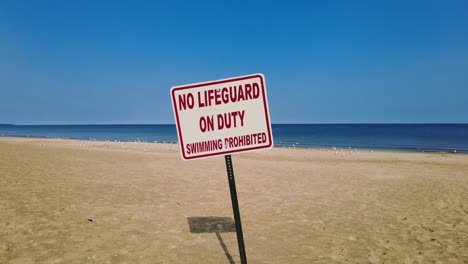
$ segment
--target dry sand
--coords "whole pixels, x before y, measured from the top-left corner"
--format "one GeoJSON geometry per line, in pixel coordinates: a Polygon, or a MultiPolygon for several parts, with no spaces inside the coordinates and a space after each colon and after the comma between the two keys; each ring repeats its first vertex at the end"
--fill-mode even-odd
{"type": "MultiPolygon", "coordinates": [[[[187,217],[232,217],[228,184],[223,157],[187,162],[181,160],[177,145],[165,144],[100,142],[68,140],[13,138],[0,138],[0,263],[229,263],[229,259],[222,247],[222,242],[236,263],[240,264],[235,233],[190,233],[187,217]]],[[[468,155],[357,151],[347,150],[341,151],[274,148],[268,151],[235,155],[233,159],[248,259],[252,263],[468,263],[468,155]]]]}

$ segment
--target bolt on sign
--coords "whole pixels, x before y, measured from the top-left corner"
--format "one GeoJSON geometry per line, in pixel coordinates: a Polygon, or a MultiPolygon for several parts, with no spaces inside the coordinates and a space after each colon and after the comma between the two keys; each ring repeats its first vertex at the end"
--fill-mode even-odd
{"type": "Polygon", "coordinates": [[[265,79],[261,73],[251,75],[172,87],[171,93],[182,158],[186,160],[209,157],[270,148],[273,146],[273,141],[267,99],[265,79]]]}

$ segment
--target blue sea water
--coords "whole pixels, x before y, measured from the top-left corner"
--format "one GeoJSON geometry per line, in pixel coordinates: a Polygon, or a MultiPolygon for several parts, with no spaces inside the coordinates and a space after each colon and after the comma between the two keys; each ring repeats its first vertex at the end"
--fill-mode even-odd
{"type": "MultiPolygon", "coordinates": [[[[275,146],[287,146],[325,148],[342,148],[388,150],[438,152],[461,152],[468,153],[468,124],[276,124],[272,125],[275,146]]],[[[0,136],[59,138],[130,141],[163,142],[177,142],[177,134],[175,125],[0,125],[0,136]]]]}

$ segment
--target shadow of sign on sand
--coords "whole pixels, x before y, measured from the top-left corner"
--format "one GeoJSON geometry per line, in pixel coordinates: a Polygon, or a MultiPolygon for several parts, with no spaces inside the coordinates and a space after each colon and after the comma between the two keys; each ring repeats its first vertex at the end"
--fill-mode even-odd
{"type": "Polygon", "coordinates": [[[187,219],[191,234],[192,233],[215,233],[222,248],[230,264],[235,264],[233,258],[225,244],[221,236],[221,233],[232,232],[236,232],[235,224],[232,218],[228,217],[188,217],[187,219]]]}

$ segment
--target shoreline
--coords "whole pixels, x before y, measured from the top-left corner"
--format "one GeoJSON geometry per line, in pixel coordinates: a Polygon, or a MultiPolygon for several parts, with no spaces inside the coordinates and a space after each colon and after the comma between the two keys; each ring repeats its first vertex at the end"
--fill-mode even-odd
{"type": "MultiPolygon", "coordinates": [[[[303,149],[308,150],[343,151],[353,151],[384,152],[407,153],[423,153],[446,154],[461,154],[468,155],[468,151],[459,151],[455,150],[451,151],[424,150],[418,151],[414,148],[406,149],[399,149],[371,148],[331,147],[313,147],[297,145],[293,144],[294,145],[277,145],[272,148],[277,149],[303,149]]],[[[134,140],[136,141],[113,140],[100,140],[92,138],[90,139],[68,138],[56,137],[36,137],[28,136],[0,135],[0,138],[16,138],[33,139],[56,140],[66,140],[85,141],[96,142],[119,143],[135,143],[158,144],[167,144],[178,145],[178,142],[168,141],[142,141],[134,140]]]]}
{"type": "MultiPolygon", "coordinates": [[[[224,157],[186,161],[181,160],[178,145],[135,142],[115,142],[32,138],[0,137],[0,210],[0,263],[227,263],[227,253],[238,263],[236,233],[191,233],[190,218],[233,218],[224,157]]],[[[248,259],[253,263],[389,263],[462,263],[467,262],[468,220],[468,160],[465,155],[376,151],[336,151],[313,149],[274,148],[269,150],[232,155],[248,259]]]]}

